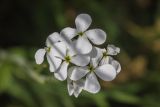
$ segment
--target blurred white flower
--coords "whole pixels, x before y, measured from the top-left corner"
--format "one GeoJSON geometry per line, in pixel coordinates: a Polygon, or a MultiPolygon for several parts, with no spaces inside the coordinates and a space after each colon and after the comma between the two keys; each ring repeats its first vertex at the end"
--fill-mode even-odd
{"type": "Polygon", "coordinates": [[[64,37],[71,39],[78,35],[79,36],[77,40],[76,39],[75,47],[80,54],[86,54],[90,52],[91,52],[92,48],[92,44],[88,41],[90,40],[93,44],[99,45],[104,43],[106,39],[106,34],[103,30],[99,29],[92,29],[87,31],[87,30],[91,24],[92,20],[90,16],[87,14],[81,14],[77,16],[75,20],[76,29],[68,27],[64,28],[60,33],[60,35],[62,35],[64,37]]]}

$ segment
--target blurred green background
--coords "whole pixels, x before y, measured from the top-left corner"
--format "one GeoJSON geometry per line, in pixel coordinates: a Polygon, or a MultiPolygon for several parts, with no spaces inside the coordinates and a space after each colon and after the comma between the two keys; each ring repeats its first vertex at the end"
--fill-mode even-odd
{"type": "Polygon", "coordinates": [[[0,0],[0,107],[160,107],[160,0],[78,0],[11,0],[0,0]],[[104,45],[104,47],[112,43],[121,48],[121,53],[115,58],[121,63],[122,69],[121,73],[117,76],[116,80],[109,82],[100,81],[102,88],[98,94],[91,94],[83,91],[78,98],[70,97],[67,91],[66,82],[57,81],[49,71],[47,61],[40,66],[36,65],[34,59],[35,50],[45,46],[45,41],[47,36],[55,31],[59,32],[63,28],[69,26],[75,27],[74,20],[76,16],[81,13],[87,13],[91,15],[93,22],[90,28],[100,28],[106,31],[108,35],[107,41],[104,45]]]}

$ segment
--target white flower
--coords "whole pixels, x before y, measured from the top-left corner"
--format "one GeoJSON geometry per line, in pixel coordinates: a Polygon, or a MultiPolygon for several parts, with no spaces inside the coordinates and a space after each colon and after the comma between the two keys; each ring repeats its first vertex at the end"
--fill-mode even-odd
{"type": "Polygon", "coordinates": [[[75,95],[73,96],[78,97],[80,93],[81,93],[84,88],[84,83],[85,83],[84,79],[81,79],[74,81],[70,79],[72,73],[75,68],[75,66],[71,67],[70,67],[68,71],[67,85],[68,92],[70,96],[75,95]]]}
{"type": "Polygon", "coordinates": [[[73,95],[76,97],[78,97],[82,90],[83,90],[84,84],[84,80],[82,79],[75,81],[71,80],[70,77],[73,71],[74,67],[70,67],[68,71],[67,85],[68,92],[70,96],[73,95]]]}
{"type": "Polygon", "coordinates": [[[121,70],[121,66],[119,62],[115,60],[110,56],[104,56],[101,61],[100,64],[101,65],[107,64],[111,64],[116,70],[117,75],[121,70]]]}
{"type": "Polygon", "coordinates": [[[82,91],[84,87],[84,80],[81,79],[81,80],[74,81],[68,78],[67,81],[67,88],[70,96],[74,94],[75,98],[76,96],[77,98],[82,91]]]}
{"type": "Polygon", "coordinates": [[[107,50],[106,49],[102,49],[103,57],[101,60],[100,65],[109,64],[110,64],[116,69],[117,75],[121,70],[121,66],[119,62],[115,60],[110,56],[108,55],[118,55],[116,54],[120,53],[120,48],[116,47],[113,45],[108,45],[107,50]]]}
{"type": "Polygon", "coordinates": [[[44,59],[44,55],[46,54],[48,62],[50,66],[49,68],[51,72],[52,72],[56,71],[59,67],[62,61],[63,60],[58,59],[60,58],[55,57],[56,51],[56,50],[53,46],[53,45],[57,45],[57,44],[59,41],[59,37],[60,35],[56,32],[52,33],[54,34],[49,35],[46,41],[46,45],[47,47],[37,50],[35,54],[35,59],[37,64],[39,64],[43,63],[44,59]]]}
{"type": "Polygon", "coordinates": [[[99,29],[93,29],[86,31],[89,27],[90,26],[92,21],[91,17],[87,14],[81,14],[77,16],[75,20],[76,29],[68,27],[65,28],[61,31],[60,35],[65,38],[71,39],[78,35],[79,36],[75,44],[75,47],[80,54],[86,54],[90,52],[91,52],[92,48],[92,46],[90,42],[89,41],[89,40],[92,41],[93,44],[99,45],[104,43],[106,39],[106,34],[103,30],[99,29]]]}
{"type": "Polygon", "coordinates": [[[113,80],[116,76],[116,71],[114,67],[110,64],[106,64],[102,65],[99,66],[99,62],[102,57],[101,52],[102,52],[101,49],[97,48],[94,48],[91,53],[93,54],[90,56],[94,56],[94,58],[92,58],[89,66],[85,67],[78,67],[74,68],[74,69],[71,75],[70,79],[76,81],[80,79],[85,76],[86,76],[86,82],[85,80],[84,90],[89,91],[87,92],[95,93],[99,92],[100,88],[100,85],[97,79],[96,75],[100,78],[105,81],[109,81],[113,80]],[[95,57],[94,55],[95,53],[95,57]]]}
{"type": "Polygon", "coordinates": [[[116,47],[113,45],[108,45],[107,48],[107,55],[118,55],[116,54],[120,53],[120,48],[116,47]]]}
{"type": "Polygon", "coordinates": [[[56,49],[57,51],[55,57],[60,58],[58,59],[63,60],[61,65],[54,74],[54,75],[57,79],[62,81],[66,79],[67,77],[67,72],[69,64],[71,63],[77,66],[85,66],[89,63],[90,59],[90,56],[88,55],[83,55],[74,53],[76,52],[70,51],[70,48],[67,48],[66,44],[64,42],[60,42],[56,45],[56,49]]]}

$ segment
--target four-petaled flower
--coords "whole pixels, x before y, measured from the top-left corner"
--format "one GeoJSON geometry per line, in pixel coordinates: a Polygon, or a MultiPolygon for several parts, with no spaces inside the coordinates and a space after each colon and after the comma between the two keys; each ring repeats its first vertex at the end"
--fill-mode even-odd
{"type": "Polygon", "coordinates": [[[103,30],[99,29],[92,29],[87,31],[87,30],[91,24],[92,20],[90,16],[87,14],[81,14],[77,16],[75,20],[76,29],[69,27],[64,28],[60,33],[62,35],[70,39],[74,38],[75,36],[79,36],[77,40],[76,39],[75,47],[79,53],[83,54],[87,54],[87,53],[91,52],[92,48],[92,46],[90,42],[89,43],[89,39],[93,44],[98,45],[103,44],[105,42],[106,38],[106,34],[103,30]]]}
{"type": "Polygon", "coordinates": [[[90,64],[88,66],[84,67],[76,67],[74,68],[72,73],[70,77],[71,80],[76,81],[84,77],[85,75],[86,77],[86,82],[85,80],[84,90],[85,90],[92,93],[97,93],[100,89],[100,85],[97,79],[96,75],[100,78],[105,81],[109,81],[113,80],[116,76],[116,70],[112,65],[108,63],[104,64],[100,64],[101,62],[102,57],[102,53],[101,49],[97,48],[94,47],[93,51],[90,53],[92,53],[91,57],[94,53],[95,55],[95,57],[91,58],[90,64]]]}

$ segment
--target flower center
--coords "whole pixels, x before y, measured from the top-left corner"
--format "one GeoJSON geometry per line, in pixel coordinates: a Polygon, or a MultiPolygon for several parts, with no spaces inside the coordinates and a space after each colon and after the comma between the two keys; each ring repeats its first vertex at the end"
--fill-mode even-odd
{"type": "Polygon", "coordinates": [[[71,60],[70,56],[66,56],[65,59],[65,61],[69,63],[71,60]]]}
{"type": "Polygon", "coordinates": [[[107,52],[104,52],[103,55],[103,57],[107,57],[107,52]]]}
{"type": "Polygon", "coordinates": [[[89,65],[88,68],[89,71],[92,72],[94,71],[94,67],[91,65],[89,65]]]}
{"type": "Polygon", "coordinates": [[[51,47],[45,47],[44,50],[45,48],[46,52],[50,52],[51,51],[51,47]]]}
{"type": "Polygon", "coordinates": [[[83,32],[79,32],[78,34],[79,36],[83,36],[84,33],[83,32]]]}

